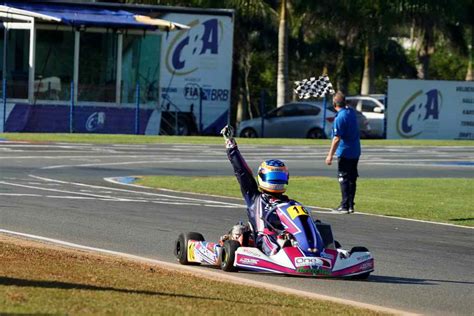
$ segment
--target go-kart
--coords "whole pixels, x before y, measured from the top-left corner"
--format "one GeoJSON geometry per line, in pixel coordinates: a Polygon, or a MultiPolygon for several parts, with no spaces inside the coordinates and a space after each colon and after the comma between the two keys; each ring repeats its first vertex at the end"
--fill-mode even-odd
{"type": "Polygon", "coordinates": [[[269,212],[263,219],[268,231],[275,235],[280,247],[278,252],[273,255],[267,256],[255,245],[255,233],[251,225],[238,236],[224,235],[229,237],[217,242],[207,242],[200,233],[195,232],[181,233],[175,243],[175,255],[181,264],[204,264],[220,266],[222,270],[230,272],[245,270],[286,274],[292,275],[362,279],[366,279],[374,269],[374,260],[372,254],[364,247],[355,247],[348,251],[342,249],[340,245],[333,237],[331,226],[322,222],[313,220],[306,208],[297,202],[291,202],[279,204],[269,212]]]}

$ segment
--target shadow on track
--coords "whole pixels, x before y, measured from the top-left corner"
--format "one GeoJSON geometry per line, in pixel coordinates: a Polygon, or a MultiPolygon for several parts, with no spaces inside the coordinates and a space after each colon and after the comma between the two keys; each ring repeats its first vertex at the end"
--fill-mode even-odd
{"type": "Polygon", "coordinates": [[[372,275],[365,281],[372,283],[378,283],[401,284],[406,284],[429,285],[435,285],[439,283],[448,283],[465,284],[469,284],[473,286],[474,282],[464,281],[444,280],[428,279],[408,278],[400,277],[386,276],[376,275],[372,275]]]}
{"type": "MultiPolygon", "coordinates": [[[[213,301],[220,301],[224,300],[227,302],[243,304],[255,304],[250,297],[248,301],[230,300],[225,297],[216,297],[191,295],[185,294],[171,293],[134,289],[126,289],[103,286],[64,282],[58,281],[36,280],[30,280],[6,277],[0,277],[0,285],[10,286],[42,288],[51,289],[78,290],[101,291],[109,291],[127,294],[134,294],[156,296],[162,296],[182,298],[193,299],[199,299],[213,301]]],[[[257,304],[259,305],[266,306],[266,304],[257,304]]],[[[289,306],[288,304],[278,306],[289,306]]],[[[294,306],[298,306],[296,303],[294,306]]]]}

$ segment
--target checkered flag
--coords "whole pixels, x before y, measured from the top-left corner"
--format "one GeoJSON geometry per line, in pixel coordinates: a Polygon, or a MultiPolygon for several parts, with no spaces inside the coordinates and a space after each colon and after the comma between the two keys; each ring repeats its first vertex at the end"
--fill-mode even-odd
{"type": "Polygon", "coordinates": [[[299,99],[319,98],[324,97],[328,94],[334,94],[335,92],[331,83],[327,75],[323,75],[316,79],[316,77],[312,77],[308,80],[309,79],[304,79],[301,81],[295,81],[296,87],[294,91],[298,95],[299,99]]]}

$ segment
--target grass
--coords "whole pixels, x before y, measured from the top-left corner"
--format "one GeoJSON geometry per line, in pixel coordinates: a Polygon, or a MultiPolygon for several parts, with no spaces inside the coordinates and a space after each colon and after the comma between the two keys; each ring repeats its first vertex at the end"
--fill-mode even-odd
{"type": "Polygon", "coordinates": [[[124,315],[134,314],[167,315],[261,315],[263,310],[266,315],[309,315],[313,314],[332,315],[380,315],[380,313],[345,305],[309,299],[252,287],[200,278],[190,274],[163,269],[157,266],[109,256],[98,255],[24,240],[15,239],[0,235],[0,314],[44,314],[93,315],[97,314],[124,315]]]}
{"type": "MultiPolygon", "coordinates": [[[[223,145],[222,137],[214,136],[161,136],[127,135],[103,134],[73,134],[39,133],[0,133],[0,139],[4,139],[14,141],[53,142],[91,143],[98,144],[164,144],[175,143],[198,144],[214,144],[223,145]]],[[[362,140],[362,146],[474,146],[474,141],[466,140],[417,140],[411,139],[409,140],[362,140]]],[[[300,146],[311,146],[320,145],[329,146],[329,140],[293,139],[276,139],[272,138],[256,139],[237,138],[238,143],[242,145],[269,145],[300,146]]]]}
{"type": "MultiPolygon", "coordinates": [[[[470,226],[474,226],[474,178],[438,178],[434,179],[422,178],[400,179],[368,179],[360,178],[357,183],[356,210],[361,212],[449,223],[470,226]]],[[[202,177],[150,176],[138,180],[137,184],[158,188],[164,188],[202,193],[236,197],[241,197],[240,189],[236,180],[233,176],[217,177],[202,177]]],[[[287,193],[291,197],[307,205],[332,208],[336,206],[340,200],[339,184],[335,178],[321,177],[291,177],[287,193]]]]}

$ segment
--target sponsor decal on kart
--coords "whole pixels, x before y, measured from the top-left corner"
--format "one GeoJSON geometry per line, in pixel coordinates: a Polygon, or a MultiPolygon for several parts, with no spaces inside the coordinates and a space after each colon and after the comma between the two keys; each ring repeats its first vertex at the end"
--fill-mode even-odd
{"type": "Polygon", "coordinates": [[[259,250],[256,248],[239,248],[239,250],[237,250],[243,254],[260,258],[265,258],[264,254],[259,250]]]}
{"type": "Polygon", "coordinates": [[[204,261],[211,264],[215,264],[217,261],[217,252],[215,249],[216,244],[215,243],[203,242],[199,242],[195,247],[195,251],[196,257],[198,257],[200,262],[204,261]]]}
{"type": "Polygon", "coordinates": [[[324,263],[320,258],[312,257],[297,257],[294,259],[295,265],[295,267],[312,266],[323,266],[324,264],[324,263]]]}
{"type": "Polygon", "coordinates": [[[366,262],[361,264],[359,267],[360,270],[364,270],[373,269],[373,261],[368,261],[366,262]]]}
{"type": "Polygon", "coordinates": [[[332,276],[336,277],[354,274],[355,273],[359,273],[363,271],[373,271],[374,269],[374,261],[373,259],[369,259],[368,261],[360,263],[335,271],[332,272],[332,276]]]}
{"type": "Polygon", "coordinates": [[[187,257],[188,257],[187,260],[191,262],[195,262],[196,261],[195,254],[195,243],[193,242],[188,242],[187,257]]]}
{"type": "Polygon", "coordinates": [[[240,257],[238,261],[238,263],[247,265],[251,265],[254,266],[259,264],[259,260],[257,259],[245,257],[240,257]]]}
{"type": "Polygon", "coordinates": [[[331,271],[326,269],[316,268],[298,268],[297,267],[296,272],[306,274],[310,273],[313,275],[331,275],[331,271]]]}
{"type": "Polygon", "coordinates": [[[329,270],[332,266],[332,265],[331,261],[323,258],[317,257],[296,257],[294,260],[296,268],[301,267],[305,267],[309,266],[314,267],[314,266],[319,267],[329,268],[329,270]]]}

